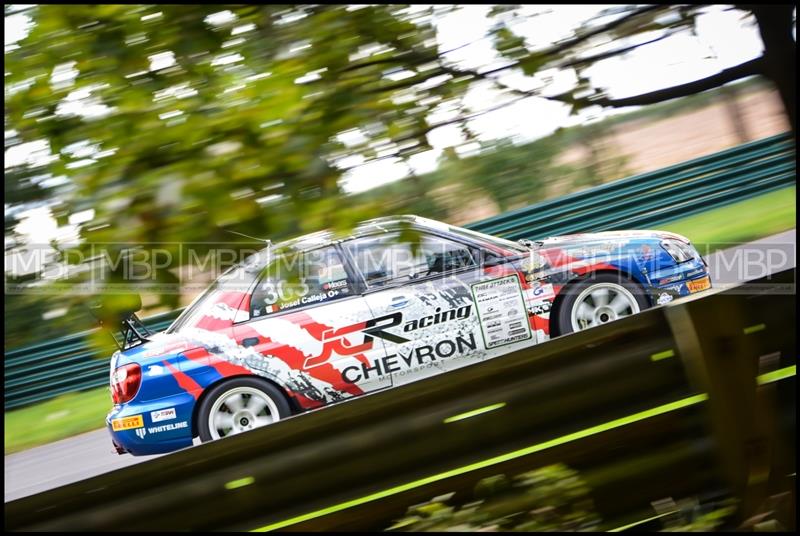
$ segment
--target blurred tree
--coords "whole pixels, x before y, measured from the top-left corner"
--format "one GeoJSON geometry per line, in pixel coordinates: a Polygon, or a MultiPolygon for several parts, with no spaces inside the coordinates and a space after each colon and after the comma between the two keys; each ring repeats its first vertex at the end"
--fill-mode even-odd
{"type": "MultiPolygon", "coordinates": [[[[69,215],[92,208],[95,217],[80,228],[85,252],[98,243],[155,243],[174,260],[169,267],[181,262],[180,242],[231,242],[226,227],[254,236],[277,238],[327,227],[342,229],[361,218],[378,215],[379,206],[360,211],[342,210],[336,161],[352,152],[336,137],[343,133],[370,139],[360,152],[368,158],[386,150],[403,157],[428,147],[426,116],[438,102],[451,98],[458,86],[439,86],[428,89],[429,103],[397,102],[380,88],[400,75],[379,65],[367,70],[372,81],[344,74],[347,67],[362,57],[374,61],[391,57],[435,58],[437,50],[431,19],[433,12],[450,9],[442,6],[421,10],[402,6],[225,6],[45,5],[27,9],[33,25],[28,35],[6,54],[6,102],[7,146],[39,146],[39,152],[11,165],[6,174],[6,192],[18,203],[47,198],[56,217],[65,222],[69,215]],[[63,181],[52,188],[42,188],[43,181],[63,181]]],[[[155,275],[159,283],[171,283],[175,276],[163,268],[155,275]]],[[[166,292],[162,297],[169,306],[177,305],[178,295],[166,292]]],[[[6,229],[16,224],[13,218],[6,218],[6,229]]]]}
{"type": "Polygon", "coordinates": [[[694,31],[695,20],[706,6],[700,4],[679,6],[669,5],[633,6],[609,8],[604,15],[614,16],[610,21],[599,23],[595,20],[589,21],[575,31],[574,36],[544,49],[534,49],[526,46],[525,40],[512,32],[509,27],[521,17],[517,12],[520,6],[503,6],[497,9],[508,15],[506,22],[498,24],[494,30],[499,51],[513,62],[508,65],[480,73],[473,71],[473,75],[486,79],[498,73],[518,67],[527,75],[532,75],[541,69],[555,66],[575,69],[577,84],[570,90],[547,98],[571,104],[575,110],[588,106],[621,107],[652,104],[701,92],[753,75],[761,75],[773,82],[778,90],[792,129],[796,132],[796,81],[794,76],[796,59],[794,4],[776,5],[739,4],[732,6],[755,18],[764,47],[762,56],[729,68],[709,77],[643,94],[622,98],[610,98],[583,74],[586,68],[600,61],[627,53],[639,47],[667,38],[681,30],[687,29],[694,31]],[[598,43],[637,38],[636,42],[598,53],[590,53],[598,43]]]}
{"type": "Polygon", "coordinates": [[[446,150],[439,172],[446,177],[451,177],[461,185],[462,190],[474,189],[481,192],[495,202],[501,212],[530,204],[543,199],[543,193],[546,179],[558,174],[559,170],[553,163],[554,158],[563,147],[552,136],[524,145],[517,145],[506,139],[491,143],[482,143],[480,154],[460,159],[452,150],[446,150]]]}
{"type": "MultiPolygon", "coordinates": [[[[158,242],[179,263],[179,242],[230,241],[225,229],[275,238],[328,227],[343,229],[360,219],[384,213],[383,205],[353,207],[341,194],[339,180],[348,162],[395,158],[398,163],[430,148],[428,133],[444,125],[460,125],[468,142],[474,136],[468,127],[473,118],[523,98],[538,96],[570,104],[574,110],[593,105],[618,107],[654,103],[701,91],[758,73],[777,83],[794,130],[794,71],[793,6],[735,6],[754,17],[764,41],[764,56],[704,79],[644,95],[615,99],[605,96],[584,73],[590,65],[691,28],[704,6],[626,6],[613,8],[576,29],[570,37],[541,49],[513,32],[518,21],[540,14],[514,5],[495,6],[488,15],[498,59],[482,68],[467,67],[438,45],[435,19],[456,6],[360,5],[58,5],[6,6],[6,15],[24,10],[30,25],[27,36],[5,49],[6,157],[12,149],[28,155],[7,166],[5,192],[12,203],[47,202],[60,224],[80,211],[94,210],[93,217],[80,226],[83,249],[102,242],[158,242]],[[575,71],[576,87],[556,95],[546,94],[547,80],[535,78],[548,68],[575,71]],[[483,85],[500,91],[505,100],[488,108],[467,105],[466,90],[483,85]],[[510,87],[506,72],[534,81],[534,90],[510,87]],[[597,53],[597,43],[627,42],[597,53]]],[[[498,190],[535,199],[539,174],[522,167],[532,181],[525,185],[497,182],[498,190]]],[[[172,284],[175,276],[164,269],[157,273],[158,281],[172,284]]],[[[505,170],[516,170],[520,162],[502,162],[505,170]]],[[[16,224],[7,207],[6,230],[16,224]]],[[[174,307],[178,296],[164,295],[174,307]]],[[[415,182],[418,200],[422,182],[415,182]]]]}
{"type": "MultiPolygon", "coordinates": [[[[537,15],[513,5],[496,6],[490,14],[495,47],[505,62],[488,70],[465,68],[437,46],[434,17],[455,6],[418,6],[266,5],[262,6],[164,5],[42,5],[28,10],[34,26],[16,49],[6,52],[6,122],[23,142],[44,142],[52,154],[46,170],[54,177],[66,177],[72,189],[57,213],[61,216],[91,207],[97,211],[90,230],[84,225],[83,236],[89,240],[145,240],[174,241],[223,239],[218,229],[229,227],[260,237],[350,224],[348,211],[337,210],[342,158],[405,158],[430,148],[426,134],[444,124],[464,125],[483,110],[470,109],[461,98],[472,84],[489,82],[509,95],[539,96],[571,104],[576,109],[591,105],[620,107],[658,102],[698,92],[750,75],[762,74],[778,85],[794,129],[794,42],[791,35],[793,6],[735,6],[754,15],[765,43],[764,56],[704,79],[642,95],[616,99],[605,96],[583,72],[593,64],[690,28],[703,6],[628,6],[612,8],[575,30],[574,35],[541,50],[512,31],[520,19],[537,15]],[[577,84],[569,91],[547,96],[541,88],[521,91],[500,80],[503,73],[514,71],[529,77],[551,67],[575,71],[577,84]],[[444,109],[453,112],[454,118],[436,123],[429,118],[444,109]],[[629,42],[617,49],[595,52],[598,43],[629,42]]],[[[39,193],[42,171],[29,166],[10,170],[5,190],[21,198],[39,193]]]]}
{"type": "Polygon", "coordinates": [[[578,140],[586,154],[584,165],[578,166],[574,174],[575,176],[571,182],[571,187],[590,187],[599,185],[607,181],[621,178],[626,175],[626,158],[620,155],[615,143],[613,143],[613,130],[606,128],[600,123],[590,123],[583,125],[578,140]]]}
{"type": "MultiPolygon", "coordinates": [[[[344,147],[334,136],[363,126],[379,145],[391,145],[391,137],[425,124],[425,108],[414,111],[415,103],[397,104],[359,79],[343,77],[340,72],[356,55],[435,54],[431,24],[403,19],[401,6],[348,9],[343,6],[245,6],[226,9],[216,6],[48,6],[35,7],[30,14],[36,23],[20,47],[6,54],[8,121],[24,141],[46,140],[55,157],[48,167],[52,175],[65,175],[77,188],[64,200],[66,213],[93,207],[97,212],[91,230],[84,229],[84,238],[96,241],[121,240],[174,241],[221,239],[218,228],[231,227],[255,235],[300,231],[338,223],[343,211],[330,210],[329,198],[337,193],[339,172],[331,166],[344,147]],[[303,213],[304,218],[277,217],[303,213]],[[264,218],[265,205],[274,217],[264,218]]],[[[13,183],[32,182],[23,175],[13,183]]],[[[379,85],[384,77],[378,71],[375,82],[379,85]]]]}

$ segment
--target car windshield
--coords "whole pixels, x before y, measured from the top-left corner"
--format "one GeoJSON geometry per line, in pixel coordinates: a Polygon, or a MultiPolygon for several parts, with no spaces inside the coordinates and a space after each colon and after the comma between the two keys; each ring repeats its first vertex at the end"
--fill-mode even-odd
{"type": "Polygon", "coordinates": [[[494,236],[474,231],[464,228],[453,226],[449,226],[449,230],[455,234],[471,238],[471,239],[480,241],[512,253],[524,253],[528,251],[526,247],[518,243],[494,236]]]}
{"type": "Polygon", "coordinates": [[[217,304],[222,293],[239,294],[243,297],[255,281],[260,271],[268,262],[270,255],[270,248],[267,248],[248,257],[241,263],[232,267],[225,272],[216,280],[189,305],[167,329],[165,333],[172,333],[179,332],[182,328],[194,326],[196,321],[206,313],[209,308],[217,304]]]}

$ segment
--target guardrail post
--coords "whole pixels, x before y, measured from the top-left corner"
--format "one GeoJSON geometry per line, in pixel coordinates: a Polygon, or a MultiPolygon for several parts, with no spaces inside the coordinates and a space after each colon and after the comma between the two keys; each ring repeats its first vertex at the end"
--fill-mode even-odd
{"type": "Polygon", "coordinates": [[[742,521],[754,515],[766,496],[770,467],[772,440],[770,427],[760,418],[757,390],[758,352],[752,341],[742,333],[746,326],[745,297],[741,295],[718,296],[727,303],[725,307],[720,307],[718,302],[711,308],[703,300],[697,299],[687,307],[668,308],[665,314],[691,383],[699,390],[708,393],[708,412],[711,431],[716,442],[721,472],[740,502],[737,517],[742,521]]]}

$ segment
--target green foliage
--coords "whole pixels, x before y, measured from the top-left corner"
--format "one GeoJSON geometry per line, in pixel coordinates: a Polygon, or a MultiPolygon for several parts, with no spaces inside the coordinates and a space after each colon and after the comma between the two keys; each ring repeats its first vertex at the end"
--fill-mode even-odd
{"type": "MultiPolygon", "coordinates": [[[[338,183],[341,173],[336,160],[351,153],[375,156],[376,139],[382,150],[394,148],[404,158],[428,148],[425,117],[444,98],[451,98],[453,89],[438,87],[412,92],[416,98],[400,105],[389,99],[387,73],[437,57],[429,10],[413,16],[404,6],[303,6],[121,5],[109,6],[41,5],[27,11],[34,23],[28,36],[6,55],[6,125],[16,133],[7,145],[44,141],[53,157],[45,162],[20,164],[6,170],[6,192],[12,202],[46,201],[59,220],[89,207],[95,210],[94,220],[81,227],[81,250],[88,253],[96,243],[157,243],[175,262],[158,270],[156,282],[173,285],[182,242],[230,242],[226,229],[278,239],[327,227],[344,231],[368,211],[347,211],[338,183]],[[366,142],[347,149],[336,137],[345,131],[363,131],[366,142]],[[43,188],[41,177],[65,177],[61,187],[43,188]],[[425,96],[437,96],[426,106],[418,102],[425,96]]],[[[163,293],[160,302],[170,308],[177,306],[177,293],[163,293]]],[[[64,300],[76,307],[83,299],[75,297],[64,300]]],[[[6,230],[17,224],[13,218],[6,218],[6,230]]]]}
{"type": "Polygon", "coordinates": [[[595,512],[590,490],[577,472],[562,464],[555,464],[518,475],[510,479],[502,474],[483,479],[476,486],[473,494],[476,500],[465,504],[458,508],[446,504],[455,494],[436,497],[426,503],[410,507],[404,517],[386,530],[423,532],[436,531],[507,531],[520,532],[543,531],[585,531],[594,529],[600,524],[600,518],[595,512]]]}
{"type": "MultiPolygon", "coordinates": [[[[230,243],[229,230],[276,240],[328,227],[344,234],[356,222],[370,217],[411,212],[442,219],[463,218],[459,211],[470,203],[488,203],[490,213],[541,200],[548,179],[572,171],[553,165],[558,143],[552,139],[516,146],[506,141],[482,144],[480,157],[444,157],[440,170],[355,196],[345,196],[340,187],[344,157],[370,159],[396,157],[400,162],[430,148],[427,134],[437,126],[429,118],[442,106],[458,111],[454,121],[468,140],[476,138],[465,118],[473,112],[462,99],[475,81],[509,91],[495,79],[451,63],[437,44],[433,17],[452,10],[455,6],[231,5],[40,5],[6,8],[6,15],[23,8],[32,21],[30,33],[5,52],[6,150],[24,143],[39,143],[41,158],[5,168],[6,233],[18,223],[15,215],[22,206],[47,205],[62,226],[73,213],[93,208],[95,218],[80,226],[80,250],[88,253],[95,244],[157,243],[174,261],[154,274],[157,284],[176,286],[181,242],[230,243]],[[343,132],[360,141],[344,143],[343,132]]],[[[513,31],[519,18],[539,16],[541,12],[522,14],[522,6],[495,6],[489,14],[495,46],[513,69],[529,75],[589,54],[593,41],[581,39],[612,19],[588,21],[563,41],[539,49],[513,31]]],[[[58,334],[63,321],[84,329],[85,296],[16,296],[6,301],[6,325],[23,340],[35,333],[28,318],[39,318],[42,311],[68,307],[70,312],[51,323],[58,334]]],[[[696,8],[661,6],[600,34],[627,36],[645,30],[664,31],[692,23],[696,8]],[[676,16],[668,23],[655,15],[674,12],[676,16]]],[[[590,88],[582,82],[561,97],[577,109],[586,104],[574,95],[590,88]]],[[[176,308],[180,296],[173,291],[160,294],[160,307],[176,308]]],[[[625,5],[607,16],[626,17],[640,8],[625,5]]]]}
{"type": "MultiPolygon", "coordinates": [[[[460,100],[474,81],[486,78],[474,71],[458,69],[439,54],[431,16],[455,9],[452,5],[419,9],[401,5],[344,6],[340,5],[189,5],[40,5],[27,10],[34,23],[28,36],[6,55],[6,125],[17,133],[11,143],[45,141],[54,158],[42,166],[21,165],[7,171],[6,191],[16,202],[49,197],[59,218],[90,207],[97,211],[94,220],[80,230],[85,244],[115,241],[173,242],[223,240],[225,228],[275,238],[326,227],[345,228],[355,220],[339,207],[345,204],[339,185],[341,157],[359,155],[366,159],[394,155],[402,159],[430,148],[426,134],[434,127],[427,118],[441,105],[456,105],[461,123],[469,112],[460,100]],[[64,177],[67,183],[54,192],[42,185],[41,176],[64,177]],[[338,136],[346,132],[358,134],[362,141],[346,146],[338,136]]],[[[621,7],[574,30],[574,36],[544,48],[535,48],[513,31],[513,23],[523,17],[519,5],[492,8],[493,36],[497,51],[528,76],[562,61],[582,57],[593,45],[589,35],[624,36],[691,25],[695,9],[621,7]],[[668,23],[658,18],[666,12],[674,16],[668,23]]],[[[574,95],[590,89],[578,72],[579,84],[561,97],[577,110],[586,103],[574,95]]]]}
{"type": "Polygon", "coordinates": [[[395,182],[352,196],[354,206],[380,206],[389,213],[412,213],[427,217],[448,221],[458,220],[458,213],[467,200],[485,200],[491,202],[497,211],[501,212],[534,203],[544,199],[546,187],[549,182],[565,173],[573,173],[577,171],[570,167],[555,165],[554,159],[564,147],[559,138],[551,136],[525,144],[515,144],[508,140],[502,140],[492,143],[482,143],[480,153],[460,158],[452,149],[445,150],[437,170],[408,180],[395,182]]]}
{"type": "MultiPolygon", "coordinates": [[[[409,507],[405,516],[384,530],[398,532],[584,532],[601,530],[602,519],[595,510],[591,490],[578,472],[564,464],[558,463],[511,477],[501,474],[482,479],[475,485],[473,501],[457,505],[451,503],[458,495],[454,492],[436,497],[427,502],[409,507]]],[[[737,512],[737,500],[730,498],[701,504],[695,496],[676,501],[669,498],[652,503],[660,515],[639,527],[651,531],[672,532],[697,532],[731,529],[732,516],[737,512]]],[[[771,517],[773,512],[764,515],[771,517]]]]}
{"type": "MultiPolygon", "coordinates": [[[[287,231],[285,221],[295,221],[299,231],[316,230],[321,224],[338,224],[329,199],[338,195],[339,170],[333,167],[334,157],[345,148],[334,137],[347,130],[364,128],[372,142],[391,130],[395,138],[416,136],[415,145],[404,148],[404,157],[424,148],[428,141],[414,131],[433,106],[420,106],[418,102],[396,105],[377,90],[387,83],[383,73],[408,56],[436,57],[429,41],[433,35],[430,24],[404,16],[402,6],[347,9],[343,6],[248,6],[227,8],[236,18],[216,26],[205,19],[223,9],[215,6],[47,6],[33,9],[34,28],[18,49],[6,54],[6,85],[30,81],[31,86],[6,96],[7,119],[23,141],[48,140],[51,151],[59,157],[46,170],[55,175],[66,175],[77,188],[64,197],[60,212],[70,213],[88,206],[98,210],[92,226],[108,225],[82,234],[90,242],[141,240],[177,241],[221,239],[220,228],[231,227],[249,234],[272,235],[287,231]],[[398,58],[345,73],[352,56],[371,46],[390,51],[373,55],[361,62],[398,58]],[[73,80],[54,84],[50,75],[67,61],[77,73],[73,80]],[[92,156],[75,156],[75,144],[96,148],[92,156]],[[281,197],[267,209],[258,200],[268,195],[281,197]],[[106,106],[104,114],[85,116],[90,106],[106,106]],[[79,105],[71,110],[63,105],[67,97],[79,105]]],[[[30,168],[29,175],[44,171],[30,168]]],[[[375,150],[363,146],[366,155],[375,150]]]]}

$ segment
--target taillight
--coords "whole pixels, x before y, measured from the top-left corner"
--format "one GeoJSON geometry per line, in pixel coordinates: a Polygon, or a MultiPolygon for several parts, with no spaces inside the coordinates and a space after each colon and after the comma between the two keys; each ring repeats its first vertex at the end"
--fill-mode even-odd
{"type": "Polygon", "coordinates": [[[128,364],[116,369],[111,376],[111,383],[112,399],[115,404],[119,404],[124,403],[132,399],[136,394],[140,386],[141,380],[141,367],[137,364],[128,364]]]}

